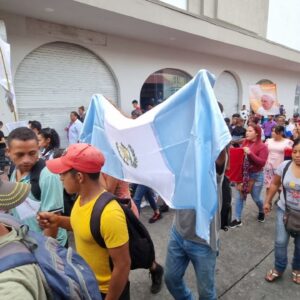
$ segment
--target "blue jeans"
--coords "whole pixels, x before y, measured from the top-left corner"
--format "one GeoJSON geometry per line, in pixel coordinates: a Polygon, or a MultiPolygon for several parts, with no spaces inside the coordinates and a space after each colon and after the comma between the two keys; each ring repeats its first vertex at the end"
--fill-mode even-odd
{"type": "MultiPolygon", "coordinates": [[[[260,213],[263,213],[263,200],[261,194],[263,188],[264,178],[263,171],[255,173],[250,173],[250,179],[254,179],[255,181],[253,188],[251,192],[252,199],[253,199],[258,208],[260,213]]],[[[242,213],[245,201],[241,196],[240,192],[236,192],[237,196],[235,206],[235,218],[240,221],[242,216],[242,213]]]]}
{"type": "Polygon", "coordinates": [[[156,204],[154,192],[153,193],[152,189],[146,186],[138,184],[136,187],[133,199],[137,207],[139,212],[140,212],[140,208],[143,196],[144,198],[144,195],[146,199],[149,203],[154,212],[155,211],[157,210],[157,204],[156,204]]]}
{"type": "MultiPolygon", "coordinates": [[[[275,269],[280,273],[284,272],[287,266],[288,262],[288,246],[290,234],[286,230],[283,221],[284,212],[281,208],[277,207],[276,222],[275,246],[275,269]]],[[[297,235],[294,239],[294,244],[295,246],[294,251],[294,255],[292,263],[292,270],[300,270],[300,235],[297,235]]]]}
{"type": "Polygon", "coordinates": [[[190,261],[192,262],[196,274],[199,299],[208,300],[217,300],[215,286],[215,269],[217,253],[211,249],[208,245],[197,243],[183,239],[173,226],[170,233],[170,238],[168,246],[165,268],[165,282],[168,289],[172,296],[177,300],[190,300],[194,299],[192,292],[187,286],[183,278],[186,270],[190,261]]]}

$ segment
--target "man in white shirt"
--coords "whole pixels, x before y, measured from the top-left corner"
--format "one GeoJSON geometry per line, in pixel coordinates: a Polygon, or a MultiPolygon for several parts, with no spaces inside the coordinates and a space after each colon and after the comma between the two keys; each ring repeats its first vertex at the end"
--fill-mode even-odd
{"type": "Polygon", "coordinates": [[[68,135],[69,145],[71,145],[76,143],[79,141],[79,137],[81,133],[82,127],[82,123],[79,119],[79,116],[77,112],[76,111],[72,111],[70,114],[70,119],[71,121],[67,130],[68,130],[68,135]]]}

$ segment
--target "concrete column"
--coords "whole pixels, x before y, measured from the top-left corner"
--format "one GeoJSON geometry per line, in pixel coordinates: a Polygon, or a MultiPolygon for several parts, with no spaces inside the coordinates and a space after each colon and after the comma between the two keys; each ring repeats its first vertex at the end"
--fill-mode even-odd
{"type": "Polygon", "coordinates": [[[202,0],[188,0],[188,11],[193,14],[196,15],[201,15],[202,11],[201,13],[202,0]]]}
{"type": "MultiPolygon", "coordinates": [[[[4,90],[0,85],[0,120],[5,124],[8,122],[13,122],[13,115],[10,111],[8,106],[6,102],[5,94],[4,90]]],[[[5,41],[7,41],[6,29],[5,24],[3,20],[0,20],[0,38],[5,41]]],[[[4,126],[2,129],[3,132],[4,130],[4,134],[7,135],[8,133],[7,128],[4,126]]]]}
{"type": "Polygon", "coordinates": [[[216,1],[214,0],[202,0],[202,11],[203,15],[211,18],[215,18],[216,16],[216,1]]]}
{"type": "Polygon", "coordinates": [[[7,41],[6,29],[5,24],[3,20],[0,20],[0,38],[5,41],[7,41]]]}

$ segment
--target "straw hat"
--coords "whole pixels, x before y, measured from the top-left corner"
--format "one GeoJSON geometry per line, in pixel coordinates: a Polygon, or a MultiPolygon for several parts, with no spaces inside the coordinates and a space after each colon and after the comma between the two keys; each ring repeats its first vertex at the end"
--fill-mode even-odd
{"type": "Polygon", "coordinates": [[[31,186],[29,184],[21,183],[20,182],[14,183],[6,181],[2,181],[0,178],[0,210],[2,210],[6,211],[15,207],[22,203],[26,198],[30,192],[30,190],[31,186]]]}

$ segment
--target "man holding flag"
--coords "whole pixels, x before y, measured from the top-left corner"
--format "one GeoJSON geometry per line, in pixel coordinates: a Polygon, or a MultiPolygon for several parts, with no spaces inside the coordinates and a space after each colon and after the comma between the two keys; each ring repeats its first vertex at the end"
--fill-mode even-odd
{"type": "MultiPolygon", "coordinates": [[[[197,236],[195,229],[196,227],[196,214],[195,210],[189,209],[176,210],[175,215],[174,223],[171,229],[169,242],[167,250],[167,255],[165,269],[165,281],[168,289],[175,299],[194,299],[191,290],[188,288],[183,279],[186,269],[191,260],[196,274],[199,299],[208,299],[212,300],[217,299],[215,285],[215,268],[218,249],[218,234],[221,222],[222,196],[222,183],[227,161],[227,151],[223,150],[216,161],[218,201],[218,209],[210,225],[210,237],[209,242],[197,236]]],[[[222,104],[218,103],[222,112],[223,112],[222,104]]]]}
{"type": "MultiPolygon", "coordinates": [[[[146,185],[154,189],[171,208],[192,210],[194,215],[190,228],[196,236],[206,243],[203,248],[203,257],[207,258],[206,254],[210,251],[210,275],[209,282],[203,282],[198,291],[203,291],[202,286],[210,285],[207,299],[215,299],[214,278],[214,270],[216,254],[217,236],[212,234],[212,229],[217,231],[219,227],[218,221],[215,217],[217,211],[221,209],[218,201],[217,176],[216,165],[221,168],[218,175],[221,183],[225,155],[222,151],[231,140],[231,136],[220,111],[213,91],[214,77],[205,70],[201,70],[191,81],[165,101],[133,121],[125,117],[107,100],[101,95],[94,95],[87,113],[80,140],[86,143],[90,143],[100,149],[106,158],[106,162],[102,169],[104,173],[125,181],[146,185]]],[[[176,299],[191,299],[191,294],[187,288],[183,288],[186,298],[182,298],[180,293],[171,292],[176,299]]],[[[186,258],[185,266],[181,271],[182,277],[190,259],[186,258]]],[[[202,280],[198,280],[199,286],[202,280]]]]}

